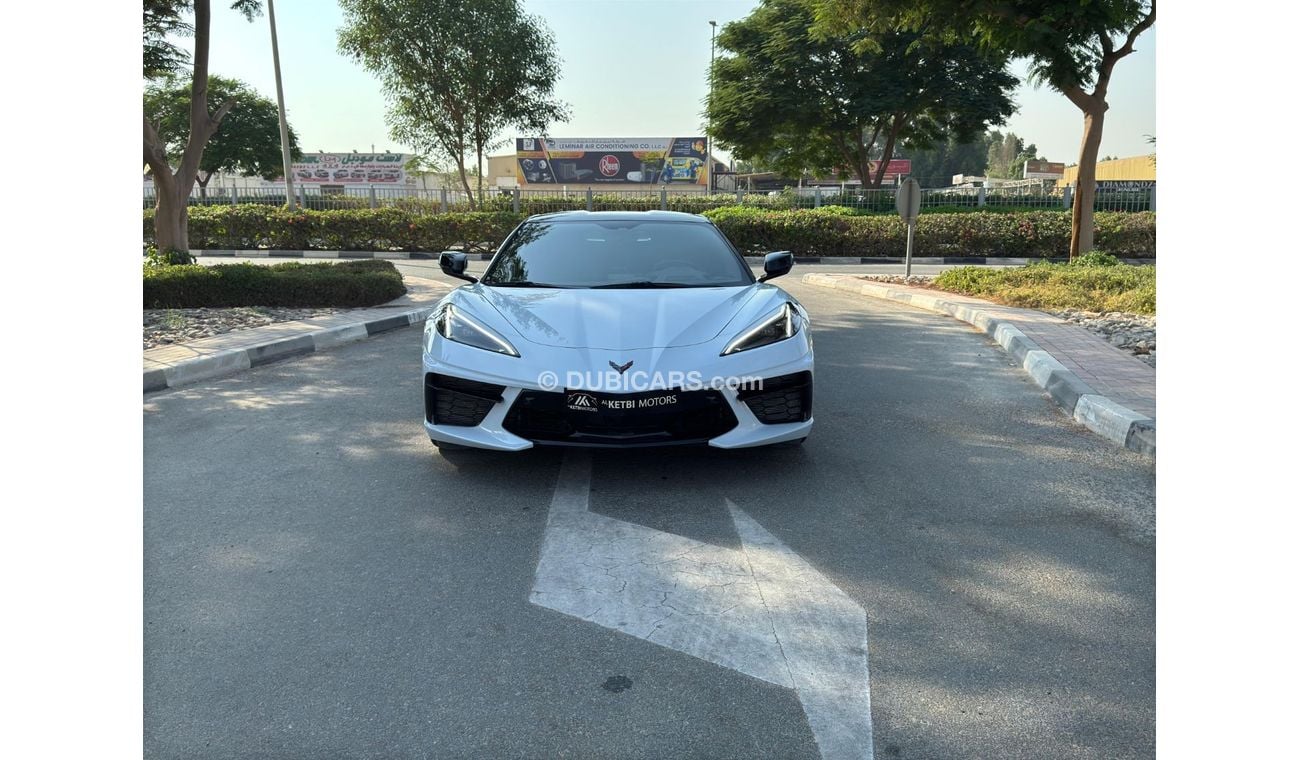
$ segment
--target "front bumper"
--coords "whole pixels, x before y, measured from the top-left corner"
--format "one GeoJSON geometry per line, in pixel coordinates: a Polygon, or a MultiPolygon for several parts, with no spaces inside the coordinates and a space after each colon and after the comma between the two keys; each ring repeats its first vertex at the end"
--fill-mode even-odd
{"type": "Polygon", "coordinates": [[[811,399],[813,356],[805,334],[787,341],[710,361],[708,371],[700,370],[701,347],[618,352],[618,361],[632,361],[639,370],[655,377],[673,377],[675,373],[694,373],[704,390],[678,390],[675,408],[624,412],[603,410],[595,415],[567,409],[567,392],[588,391],[597,398],[619,401],[610,407],[630,407],[641,397],[659,395],[675,386],[665,385],[652,392],[611,392],[607,385],[593,385],[592,379],[607,378],[611,351],[583,349],[556,349],[545,352],[550,364],[564,367],[564,371],[440,340],[435,346],[436,354],[424,354],[426,431],[432,440],[486,449],[516,451],[537,445],[619,447],[701,444],[727,449],[760,446],[805,438],[813,426],[811,399]],[[766,393],[759,395],[722,384],[725,378],[783,378],[783,383],[765,384],[766,393]],[[559,380],[558,387],[539,384],[539,377],[549,372],[559,380]]]}

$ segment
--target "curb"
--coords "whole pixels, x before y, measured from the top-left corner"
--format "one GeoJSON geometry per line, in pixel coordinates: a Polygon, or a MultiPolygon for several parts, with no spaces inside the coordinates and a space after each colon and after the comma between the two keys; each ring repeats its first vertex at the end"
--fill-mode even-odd
{"type": "MultiPolygon", "coordinates": [[[[196,257],[231,258],[308,258],[349,259],[436,260],[440,252],[307,250],[235,249],[196,249],[189,252],[196,257]]],[[[1066,262],[1068,258],[1026,258],[963,256],[913,257],[913,264],[1023,266],[1037,261],[1066,262]]],[[[795,256],[796,264],[851,265],[904,264],[904,257],[857,257],[847,256],[835,257],[795,256]]],[[[1155,264],[1155,258],[1122,258],[1121,263],[1136,265],[1155,264]]],[[[763,256],[743,256],[749,265],[763,265],[763,256]]],[[[469,254],[481,261],[487,261],[494,257],[492,253],[469,254]]]]}
{"type": "Polygon", "coordinates": [[[315,330],[291,337],[274,339],[248,347],[217,352],[206,356],[185,360],[164,368],[143,370],[143,392],[147,394],[229,374],[366,339],[371,336],[423,322],[436,307],[429,305],[374,319],[315,330]]]}
{"type": "Polygon", "coordinates": [[[1012,323],[972,304],[953,302],[938,296],[900,291],[893,287],[855,278],[845,280],[842,276],[813,273],[804,275],[803,283],[897,302],[951,316],[974,326],[990,337],[1012,356],[1040,387],[1074,420],[1110,442],[1152,458],[1156,456],[1156,423],[1154,419],[1129,409],[1096,392],[1052,355],[1039,346],[1012,323]]]}

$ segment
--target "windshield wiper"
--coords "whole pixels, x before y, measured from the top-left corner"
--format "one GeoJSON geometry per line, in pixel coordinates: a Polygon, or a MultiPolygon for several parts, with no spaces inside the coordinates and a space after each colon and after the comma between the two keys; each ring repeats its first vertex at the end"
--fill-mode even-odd
{"type": "Polygon", "coordinates": [[[627,282],[606,284],[591,286],[594,289],[643,289],[666,288],[683,288],[694,287],[693,285],[682,283],[650,281],[633,281],[627,282]]]}
{"type": "Polygon", "coordinates": [[[484,283],[482,284],[492,287],[517,287],[540,288],[570,288],[571,286],[548,283],[542,283],[525,280],[517,281],[495,282],[484,283]]]}

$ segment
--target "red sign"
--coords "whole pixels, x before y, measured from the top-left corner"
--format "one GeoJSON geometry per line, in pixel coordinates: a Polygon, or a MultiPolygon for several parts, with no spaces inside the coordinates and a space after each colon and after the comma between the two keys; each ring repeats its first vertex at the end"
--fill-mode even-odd
{"type": "MultiPolygon", "coordinates": [[[[892,176],[907,175],[912,172],[911,159],[891,159],[886,168],[886,176],[892,176]]],[[[870,170],[873,175],[879,170],[879,161],[869,161],[870,170]]]]}
{"type": "Polygon", "coordinates": [[[613,155],[607,154],[600,159],[598,167],[601,174],[607,177],[612,177],[618,175],[620,168],[620,163],[617,157],[613,155]]]}

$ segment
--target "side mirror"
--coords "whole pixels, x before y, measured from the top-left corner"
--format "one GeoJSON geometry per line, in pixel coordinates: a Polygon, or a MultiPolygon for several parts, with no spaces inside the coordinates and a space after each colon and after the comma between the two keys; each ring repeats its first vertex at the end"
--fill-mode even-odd
{"type": "Polygon", "coordinates": [[[789,273],[794,264],[794,256],[788,251],[769,252],[764,258],[764,275],[759,278],[759,282],[764,282],[789,273]]]}
{"type": "Polygon", "coordinates": [[[442,272],[453,277],[473,283],[478,282],[477,278],[465,274],[468,263],[468,255],[462,252],[444,251],[439,254],[439,265],[442,272]]]}

